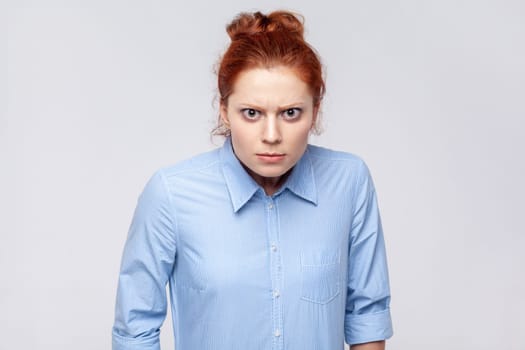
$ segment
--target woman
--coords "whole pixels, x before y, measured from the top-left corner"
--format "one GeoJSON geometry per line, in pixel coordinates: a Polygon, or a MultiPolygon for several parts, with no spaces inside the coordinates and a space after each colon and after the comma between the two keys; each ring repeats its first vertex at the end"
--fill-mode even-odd
{"type": "Polygon", "coordinates": [[[220,119],[216,132],[226,136],[225,144],[220,148],[158,171],[147,184],[138,202],[124,251],[117,295],[116,316],[113,331],[113,349],[159,349],[159,330],[165,317],[167,305],[165,287],[169,282],[176,350],[265,349],[343,349],[345,340],[354,349],[384,349],[384,340],[392,335],[389,307],[390,295],[383,237],[373,184],[365,163],[354,155],[308,145],[309,134],[316,129],[319,108],[324,92],[321,64],[316,54],[303,39],[303,26],[296,16],[287,12],[274,12],[266,16],[258,12],[253,14],[241,14],[226,28],[232,41],[221,61],[218,73],[218,85],[220,96],[220,119]]]}

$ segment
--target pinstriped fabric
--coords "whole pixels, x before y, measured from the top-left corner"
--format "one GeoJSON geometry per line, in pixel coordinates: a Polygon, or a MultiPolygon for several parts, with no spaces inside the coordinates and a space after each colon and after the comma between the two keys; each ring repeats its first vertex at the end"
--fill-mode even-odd
{"type": "Polygon", "coordinates": [[[113,349],[159,349],[159,333],[167,308],[165,286],[169,284],[169,296],[172,302],[173,331],[177,350],[284,349],[288,350],[343,349],[344,343],[354,344],[389,338],[393,334],[389,308],[390,296],[383,234],[373,182],[364,162],[352,154],[334,151],[310,145],[280,190],[269,197],[246,172],[235,156],[228,138],[223,147],[156,172],[146,186],[138,201],[124,250],[117,294],[116,311],[113,329],[113,349]]]}

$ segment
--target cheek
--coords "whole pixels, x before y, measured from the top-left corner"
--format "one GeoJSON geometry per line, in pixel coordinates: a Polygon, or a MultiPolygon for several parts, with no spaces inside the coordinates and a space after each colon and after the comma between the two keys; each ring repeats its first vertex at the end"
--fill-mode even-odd
{"type": "Polygon", "coordinates": [[[250,131],[243,128],[232,128],[230,129],[231,133],[231,137],[235,152],[237,155],[242,157],[244,153],[251,153],[251,149],[254,144],[254,137],[250,131]]]}
{"type": "Polygon", "coordinates": [[[255,131],[250,128],[242,127],[236,126],[238,127],[233,127],[231,128],[231,132],[232,138],[236,138],[239,142],[246,142],[253,141],[254,139],[254,132],[255,131]]]}
{"type": "Polygon", "coordinates": [[[308,126],[302,126],[299,128],[295,128],[289,131],[289,137],[294,143],[299,144],[307,143],[308,141],[309,136],[310,132],[310,127],[308,126]]]}

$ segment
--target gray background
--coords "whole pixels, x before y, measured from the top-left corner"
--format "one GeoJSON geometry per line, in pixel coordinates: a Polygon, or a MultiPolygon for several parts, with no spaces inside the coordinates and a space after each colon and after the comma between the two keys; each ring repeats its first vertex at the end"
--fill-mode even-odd
{"type": "MultiPolygon", "coordinates": [[[[219,138],[213,145],[208,134],[216,117],[214,64],[228,43],[224,26],[240,10],[288,8],[305,14],[308,39],[320,53],[326,66],[328,92],[324,106],[325,134],[311,139],[314,143],[359,154],[369,164],[378,190],[388,250],[395,334],[388,344],[388,349],[525,349],[524,209],[525,6],[523,1],[458,1],[376,0],[356,2],[316,1],[223,1],[217,2],[113,1],[14,1],[1,4],[0,141],[0,319],[1,349],[109,349],[120,256],[137,197],[153,170],[222,144],[219,138]]],[[[168,319],[162,335],[163,349],[174,347],[168,319]]]]}

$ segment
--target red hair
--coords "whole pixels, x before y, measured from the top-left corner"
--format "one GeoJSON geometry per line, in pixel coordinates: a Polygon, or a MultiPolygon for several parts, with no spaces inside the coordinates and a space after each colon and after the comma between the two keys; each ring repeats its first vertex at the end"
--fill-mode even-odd
{"type": "MultiPolygon", "coordinates": [[[[298,77],[308,85],[313,98],[314,106],[318,108],[325,93],[325,86],[320,59],[314,50],[303,38],[304,29],[302,16],[285,11],[276,11],[266,15],[259,12],[251,13],[241,13],[227,26],[226,30],[231,39],[231,44],[224,54],[220,62],[218,72],[218,84],[220,103],[226,106],[229,97],[233,91],[233,86],[240,73],[247,69],[258,68],[269,68],[277,66],[284,66],[294,70],[298,77]]],[[[215,129],[214,134],[227,135],[219,117],[219,126],[215,129]]]]}

